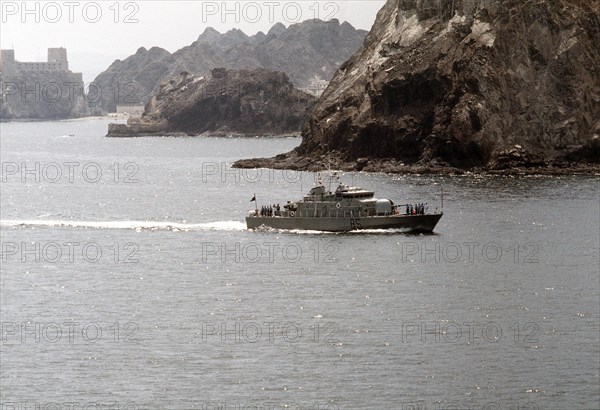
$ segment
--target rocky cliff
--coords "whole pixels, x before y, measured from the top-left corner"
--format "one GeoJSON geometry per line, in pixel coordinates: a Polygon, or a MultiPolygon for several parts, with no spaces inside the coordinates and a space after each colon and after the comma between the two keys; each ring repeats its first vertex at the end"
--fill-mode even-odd
{"type": "Polygon", "coordinates": [[[431,171],[449,169],[489,169],[493,170],[570,167],[576,164],[600,162],[600,3],[594,0],[476,0],[387,0],[362,48],[343,64],[320,99],[303,133],[303,143],[296,150],[273,159],[241,161],[236,166],[247,167],[262,166],[309,169],[322,168],[328,151],[340,168],[379,171],[431,171]]]}
{"type": "Polygon", "coordinates": [[[93,105],[107,112],[116,112],[116,105],[144,105],[149,99],[175,60],[168,51],[158,47],[154,47],[149,50],[142,47],[133,55],[124,60],[117,60],[105,71],[96,78],[90,87],[90,92],[93,92],[93,105]]]}
{"type": "Polygon", "coordinates": [[[167,135],[196,135],[207,133],[214,135],[277,135],[298,133],[309,116],[316,102],[316,97],[295,89],[285,74],[262,69],[250,70],[229,70],[221,68],[212,70],[211,75],[206,77],[197,77],[184,73],[161,84],[157,93],[147,105],[142,118],[130,118],[127,125],[110,124],[108,137],[160,136],[167,135]]]}
{"type": "Polygon", "coordinates": [[[54,120],[76,118],[90,115],[90,110],[83,89],[84,85],[80,74],[73,73],[68,71],[26,72],[11,75],[0,75],[0,87],[2,94],[0,101],[0,121],[15,120],[54,120]]]}
{"type": "Polygon", "coordinates": [[[263,68],[286,73],[296,87],[307,88],[315,81],[329,81],[338,67],[352,55],[362,44],[367,33],[363,30],[358,30],[348,23],[341,23],[337,20],[327,21],[309,20],[286,28],[282,23],[276,24],[267,34],[260,32],[253,36],[248,36],[241,31],[236,29],[222,34],[209,27],[194,43],[171,54],[165,50],[157,47],[147,50],[141,47],[136,54],[122,61],[118,59],[104,72],[97,77],[94,82],[95,88],[102,89],[102,97],[97,106],[107,111],[114,111],[117,104],[147,103],[161,82],[176,76],[185,71],[194,75],[208,75],[213,68],[222,67],[230,69],[248,69],[263,68]]]}

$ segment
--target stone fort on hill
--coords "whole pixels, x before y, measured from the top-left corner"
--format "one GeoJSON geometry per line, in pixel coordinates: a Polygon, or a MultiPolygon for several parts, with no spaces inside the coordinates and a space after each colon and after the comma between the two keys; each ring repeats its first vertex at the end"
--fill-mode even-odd
{"type": "MultiPolygon", "coordinates": [[[[15,59],[15,50],[0,50],[0,72],[6,76],[13,76],[29,72],[35,72],[39,73],[48,72],[70,72],[66,48],[48,48],[47,62],[20,62],[15,59]]],[[[82,77],[82,73],[74,73],[78,74],[82,77]]]]}

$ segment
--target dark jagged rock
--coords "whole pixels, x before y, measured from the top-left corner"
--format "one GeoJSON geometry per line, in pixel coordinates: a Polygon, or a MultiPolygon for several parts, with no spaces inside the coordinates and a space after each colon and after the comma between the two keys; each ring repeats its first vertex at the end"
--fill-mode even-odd
{"type": "Polygon", "coordinates": [[[263,166],[281,168],[322,169],[326,163],[325,153],[330,151],[339,168],[403,172],[486,170],[541,173],[570,172],[578,168],[598,170],[600,139],[600,6],[595,0],[530,0],[477,1],[457,0],[387,0],[362,48],[342,66],[319,101],[309,122],[304,129],[302,145],[292,152],[272,159],[239,161],[236,166],[245,167],[263,166]]]}
{"type": "Polygon", "coordinates": [[[340,24],[338,20],[325,21],[309,20],[286,28],[282,23],[276,24],[266,35],[261,32],[249,37],[240,30],[234,29],[222,34],[211,28],[206,29],[199,37],[197,41],[171,54],[167,51],[157,47],[147,50],[143,47],[134,55],[122,61],[117,60],[108,69],[96,78],[91,89],[102,89],[102,97],[96,104],[106,111],[114,111],[117,104],[146,104],[157,90],[160,83],[178,75],[184,71],[197,75],[209,75],[212,68],[245,69],[263,68],[286,73],[297,88],[309,88],[314,81],[329,81],[335,73],[336,69],[361,46],[367,33],[363,30],[358,30],[347,23],[340,24]]]}
{"type": "Polygon", "coordinates": [[[130,118],[127,125],[110,123],[108,137],[119,137],[181,135],[197,135],[205,133],[212,135],[248,135],[255,136],[297,134],[309,116],[316,102],[316,98],[295,88],[284,73],[273,72],[264,69],[248,70],[229,70],[220,68],[212,70],[210,77],[195,77],[186,73],[161,84],[158,92],[147,105],[142,118],[130,118]]]}
{"type": "Polygon", "coordinates": [[[122,61],[117,60],[105,71],[96,78],[90,87],[90,103],[108,112],[115,112],[118,104],[144,104],[160,82],[174,62],[174,58],[168,51],[158,47],[147,49],[142,47],[133,55],[122,61]]]}

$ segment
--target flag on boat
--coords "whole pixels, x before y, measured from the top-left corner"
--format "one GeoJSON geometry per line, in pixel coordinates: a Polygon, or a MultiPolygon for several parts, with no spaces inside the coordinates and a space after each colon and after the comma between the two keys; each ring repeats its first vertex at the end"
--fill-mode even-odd
{"type": "Polygon", "coordinates": [[[256,200],[256,195],[254,195],[250,202],[255,202],[256,200]]]}

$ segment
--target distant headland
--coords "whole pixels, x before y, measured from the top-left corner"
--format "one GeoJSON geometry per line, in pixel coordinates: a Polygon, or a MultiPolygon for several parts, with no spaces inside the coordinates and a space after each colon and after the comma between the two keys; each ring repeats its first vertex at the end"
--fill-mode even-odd
{"type": "Polygon", "coordinates": [[[15,50],[0,50],[0,88],[2,92],[2,98],[0,102],[0,120],[22,120],[38,119],[42,120],[75,118],[90,115],[90,110],[84,92],[83,74],[70,71],[66,48],[48,48],[47,62],[20,62],[15,59],[15,50]]]}
{"type": "Polygon", "coordinates": [[[110,124],[107,137],[176,136],[188,135],[193,136],[203,134],[214,136],[277,136],[298,134],[309,116],[316,102],[316,97],[295,88],[285,73],[277,72],[264,69],[246,70],[229,70],[222,68],[216,68],[207,76],[195,76],[185,73],[162,83],[158,91],[147,105],[144,114],[139,118],[131,117],[126,124],[110,124]]]}

